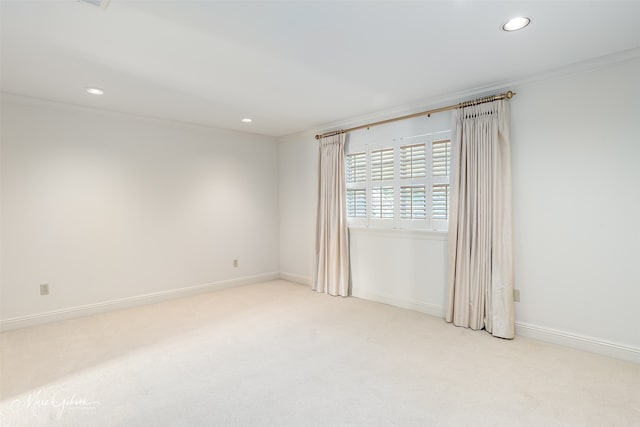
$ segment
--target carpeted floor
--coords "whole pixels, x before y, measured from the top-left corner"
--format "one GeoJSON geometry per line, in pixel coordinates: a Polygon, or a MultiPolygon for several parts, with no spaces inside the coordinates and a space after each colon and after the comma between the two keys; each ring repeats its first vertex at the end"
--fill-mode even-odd
{"type": "Polygon", "coordinates": [[[506,341],[478,332],[457,328],[428,315],[354,298],[336,298],[314,293],[306,287],[276,280],[157,304],[2,333],[1,338],[1,408],[3,426],[53,425],[80,426],[566,426],[640,426],[640,365],[559,347],[524,338],[506,341]]]}

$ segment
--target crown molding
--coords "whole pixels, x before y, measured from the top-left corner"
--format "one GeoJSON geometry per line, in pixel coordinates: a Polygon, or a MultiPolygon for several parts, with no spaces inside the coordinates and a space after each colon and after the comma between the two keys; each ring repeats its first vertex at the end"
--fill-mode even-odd
{"type": "MultiPolygon", "coordinates": [[[[394,117],[412,114],[448,105],[456,104],[470,99],[482,97],[508,90],[512,90],[532,84],[544,81],[567,77],[573,75],[593,71],[640,58],[640,46],[591,59],[570,64],[516,79],[491,83],[486,85],[454,92],[443,93],[428,97],[418,104],[406,105],[346,119],[321,125],[312,130],[314,134],[318,134],[361,125],[394,117]]],[[[301,134],[309,132],[296,132],[301,134]]]]}
{"type": "Polygon", "coordinates": [[[52,108],[69,111],[81,111],[107,115],[109,116],[148,122],[156,124],[167,125],[198,131],[211,132],[226,135],[244,135],[257,138],[268,139],[275,143],[278,137],[269,135],[218,127],[197,123],[153,116],[126,112],[107,108],[96,107],[38,97],[0,90],[0,101],[29,106],[52,108]]]}

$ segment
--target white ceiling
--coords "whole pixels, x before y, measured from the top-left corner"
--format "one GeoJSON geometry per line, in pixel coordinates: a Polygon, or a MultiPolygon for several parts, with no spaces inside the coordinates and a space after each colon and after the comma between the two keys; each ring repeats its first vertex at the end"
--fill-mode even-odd
{"type": "Polygon", "coordinates": [[[75,1],[1,1],[1,90],[5,92],[122,112],[276,136],[320,128],[325,124],[408,105],[418,105],[422,100],[489,87],[524,78],[538,73],[640,46],[640,1],[511,1],[337,2],[112,1],[106,10],[75,1]],[[532,18],[532,24],[524,30],[510,34],[499,30],[505,20],[519,14],[532,18]],[[99,97],[84,93],[85,86],[104,87],[106,94],[99,97]],[[239,120],[248,116],[255,121],[247,125],[239,120]]]}

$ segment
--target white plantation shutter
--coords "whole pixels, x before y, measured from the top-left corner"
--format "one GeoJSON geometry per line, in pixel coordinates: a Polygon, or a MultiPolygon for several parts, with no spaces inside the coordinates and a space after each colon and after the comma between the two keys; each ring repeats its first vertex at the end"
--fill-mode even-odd
{"type": "Polygon", "coordinates": [[[366,153],[364,152],[349,154],[346,157],[346,180],[347,184],[366,181],[366,153]]]}
{"type": "Polygon", "coordinates": [[[450,140],[441,140],[432,142],[432,164],[433,176],[449,176],[450,172],[450,155],[451,145],[450,140]]]}
{"type": "Polygon", "coordinates": [[[393,201],[394,197],[394,186],[376,186],[378,187],[373,187],[371,200],[372,208],[372,216],[375,218],[394,218],[394,205],[393,201]]]}
{"type": "Polygon", "coordinates": [[[422,134],[369,143],[361,143],[352,147],[354,152],[348,154],[345,163],[347,183],[347,215],[351,226],[364,226],[384,228],[404,228],[447,231],[448,225],[450,157],[451,145],[449,131],[422,134]]]}
{"type": "Polygon", "coordinates": [[[371,151],[371,179],[374,181],[393,180],[394,176],[394,148],[387,148],[381,150],[371,151]]]}
{"type": "Polygon", "coordinates": [[[400,217],[403,219],[426,219],[426,191],[424,185],[419,185],[417,186],[402,186],[400,190],[400,217]]]}
{"type": "Polygon", "coordinates": [[[451,143],[449,139],[437,140],[432,142],[432,184],[431,207],[431,214],[432,224],[437,228],[446,228],[448,219],[449,203],[449,185],[450,163],[451,143]]]}
{"type": "Polygon", "coordinates": [[[347,189],[347,217],[356,218],[366,218],[366,190],[363,188],[359,189],[347,189]]]}
{"type": "Polygon", "coordinates": [[[345,163],[346,175],[347,199],[347,218],[354,219],[366,219],[367,213],[367,192],[366,188],[367,174],[367,156],[366,152],[358,152],[346,155],[345,163]]]}
{"type": "Polygon", "coordinates": [[[425,143],[421,144],[417,144],[400,147],[400,177],[401,179],[426,177],[426,154],[425,143]]]}
{"type": "Polygon", "coordinates": [[[382,149],[371,151],[371,181],[377,183],[372,186],[371,193],[371,217],[386,220],[394,218],[394,188],[393,181],[395,173],[394,148],[386,148],[382,149]]]}
{"type": "Polygon", "coordinates": [[[400,219],[405,220],[412,220],[405,223],[405,226],[426,226],[427,210],[426,182],[427,170],[427,155],[425,143],[418,143],[400,147],[400,163],[399,167],[400,171],[399,175],[400,179],[400,219]],[[416,220],[423,220],[417,223],[416,220]]]}
{"type": "Polygon", "coordinates": [[[432,191],[432,218],[435,220],[448,220],[449,192],[449,184],[434,184],[432,191]]]}

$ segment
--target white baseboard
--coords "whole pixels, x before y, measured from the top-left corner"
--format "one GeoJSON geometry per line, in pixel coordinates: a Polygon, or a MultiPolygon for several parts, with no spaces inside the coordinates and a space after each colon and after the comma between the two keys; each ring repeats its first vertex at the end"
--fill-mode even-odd
{"type": "Polygon", "coordinates": [[[276,272],[263,274],[186,287],[153,293],[80,306],[54,310],[46,312],[0,320],[0,331],[15,329],[46,323],[90,315],[137,306],[154,303],[170,299],[189,296],[201,293],[229,288],[278,279],[281,275],[276,272]]]}
{"type": "Polygon", "coordinates": [[[516,322],[516,335],[526,337],[537,339],[541,341],[552,343],[576,349],[590,352],[611,357],[636,363],[640,363],[640,348],[625,345],[585,336],[519,322],[516,322]]]}
{"type": "Polygon", "coordinates": [[[284,280],[295,283],[308,286],[311,286],[311,278],[306,276],[285,272],[280,272],[279,277],[284,280]]]}
{"type": "MultiPolygon", "coordinates": [[[[68,308],[30,315],[0,320],[0,331],[15,329],[61,320],[69,319],[158,302],[170,299],[189,296],[196,294],[278,279],[278,278],[310,287],[311,281],[309,277],[287,272],[273,272],[264,274],[187,287],[154,293],[68,308]]],[[[516,322],[516,335],[616,358],[640,364],[640,348],[611,342],[603,340],[520,322],[516,322]]],[[[407,300],[373,292],[356,290],[353,296],[359,298],[391,305],[416,311],[438,317],[444,317],[444,310],[442,306],[411,300],[407,300]]]]}
{"type": "Polygon", "coordinates": [[[354,290],[353,296],[359,298],[391,305],[416,311],[438,317],[443,317],[444,315],[443,307],[436,305],[413,300],[407,300],[372,292],[359,290],[354,290]]]}
{"type": "MultiPolygon", "coordinates": [[[[640,348],[625,345],[594,338],[524,323],[516,322],[516,336],[526,337],[579,350],[590,352],[640,364],[640,348]]],[[[444,317],[444,307],[413,300],[406,300],[390,296],[367,291],[355,291],[353,296],[368,300],[387,304],[420,312],[441,318],[444,317]]]]}

